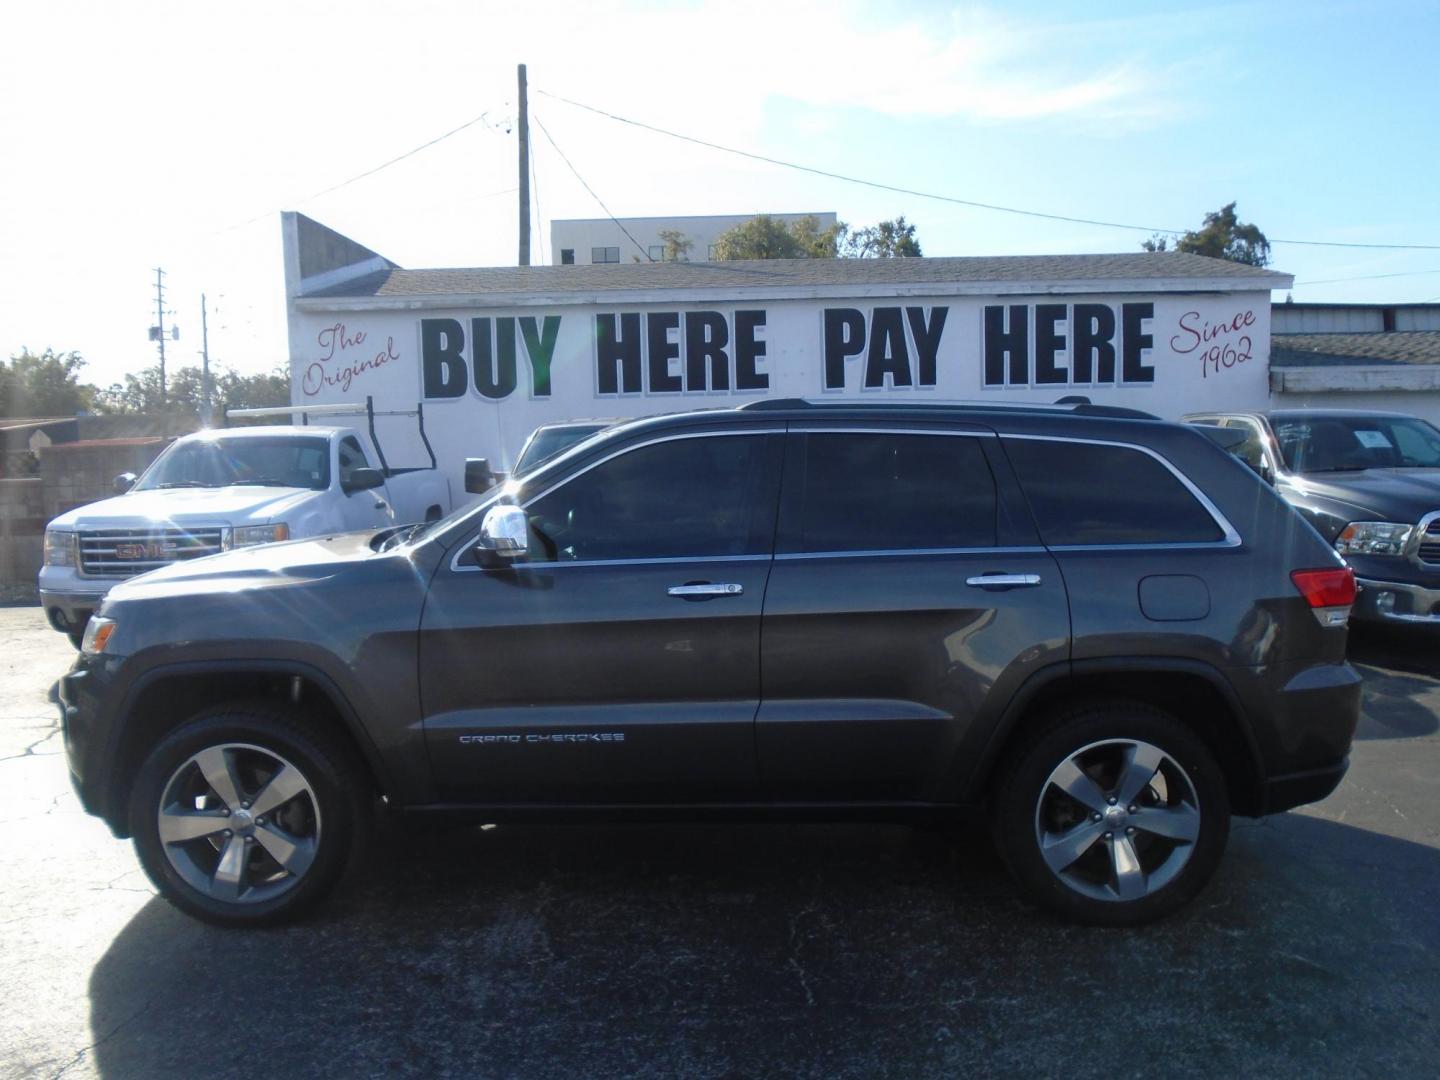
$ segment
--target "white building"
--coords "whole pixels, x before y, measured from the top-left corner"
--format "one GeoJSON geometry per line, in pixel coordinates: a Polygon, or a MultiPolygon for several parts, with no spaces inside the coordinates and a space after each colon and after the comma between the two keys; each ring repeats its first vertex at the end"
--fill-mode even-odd
{"type": "MultiPolygon", "coordinates": [[[[918,402],[984,399],[1049,403],[1073,394],[1174,418],[1185,412],[1264,408],[1269,403],[1271,291],[1291,286],[1290,275],[1182,253],[887,259],[825,259],[407,270],[300,214],[283,215],[293,401],[300,405],[375,400],[377,409],[412,409],[420,401],[437,458],[458,482],[465,457],[483,456],[505,470],[531,430],[541,423],[596,417],[629,417],[777,398],[837,398],[918,402]]],[[[388,444],[414,426],[397,420],[381,434],[388,444]]]]}
{"type": "Polygon", "coordinates": [[[1440,426],[1440,304],[1283,303],[1274,305],[1272,314],[1273,338],[1270,385],[1274,407],[1317,407],[1408,412],[1440,426]]]}
{"type": "MultiPolygon", "coordinates": [[[[681,233],[691,244],[686,259],[693,262],[713,261],[715,243],[721,234],[758,216],[751,214],[668,217],[577,219],[559,219],[550,221],[550,264],[554,265],[618,263],[640,261],[664,261],[666,244],[660,233],[671,230],[681,233]]],[[[768,214],[788,226],[807,217],[815,217],[822,232],[838,223],[836,212],[768,214]]]]}

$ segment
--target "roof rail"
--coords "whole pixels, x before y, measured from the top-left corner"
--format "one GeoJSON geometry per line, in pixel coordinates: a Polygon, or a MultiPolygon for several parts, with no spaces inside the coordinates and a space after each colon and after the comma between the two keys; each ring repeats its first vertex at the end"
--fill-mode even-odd
{"type": "Polygon", "coordinates": [[[1071,400],[1063,399],[1053,404],[1043,403],[984,401],[860,401],[837,399],[818,401],[796,398],[757,399],[738,407],[742,411],[789,411],[856,410],[932,411],[1061,412],[1075,415],[1124,419],[1159,420],[1158,416],[1141,410],[1120,406],[1094,404],[1085,399],[1071,400]]]}

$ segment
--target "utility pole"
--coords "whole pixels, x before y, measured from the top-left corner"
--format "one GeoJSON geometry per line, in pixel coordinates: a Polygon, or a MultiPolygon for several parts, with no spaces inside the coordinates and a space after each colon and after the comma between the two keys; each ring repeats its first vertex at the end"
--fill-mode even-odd
{"type": "Polygon", "coordinates": [[[526,65],[520,64],[518,68],[518,92],[519,208],[519,244],[518,265],[525,266],[531,265],[530,244],[531,235],[530,211],[528,99],[526,65]]]}
{"type": "Polygon", "coordinates": [[[212,422],[212,406],[210,373],[208,351],[208,330],[206,300],[205,294],[202,293],[201,301],[202,311],[202,386],[201,419],[202,427],[209,428],[212,422]]]}
{"type": "Polygon", "coordinates": [[[165,357],[164,298],[164,288],[163,284],[164,270],[156,267],[156,291],[158,340],[161,405],[167,403],[165,357]]]}

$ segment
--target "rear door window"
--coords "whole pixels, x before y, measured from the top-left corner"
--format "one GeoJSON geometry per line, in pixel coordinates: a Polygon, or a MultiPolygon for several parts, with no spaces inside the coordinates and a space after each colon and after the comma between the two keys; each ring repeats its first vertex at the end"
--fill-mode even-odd
{"type": "Polygon", "coordinates": [[[813,432],[794,436],[787,466],[787,494],[784,501],[784,549],[793,552],[886,551],[990,547],[996,545],[996,486],[978,439],[970,436],[855,432],[813,432]]]}
{"type": "Polygon", "coordinates": [[[1121,446],[1065,440],[1032,439],[1005,437],[1004,448],[1016,471],[1045,543],[1050,546],[1161,544],[1217,542],[1225,537],[1217,521],[1172,471],[1155,458],[1139,450],[1121,446]]]}

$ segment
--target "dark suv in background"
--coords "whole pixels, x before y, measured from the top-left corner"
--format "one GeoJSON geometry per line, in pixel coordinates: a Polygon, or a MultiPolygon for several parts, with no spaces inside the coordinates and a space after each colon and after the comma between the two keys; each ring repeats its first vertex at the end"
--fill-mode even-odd
{"type": "Polygon", "coordinates": [[[1440,430],[1418,418],[1402,414],[1311,409],[1245,413],[1193,414],[1184,420],[1238,430],[1246,436],[1233,450],[1258,472],[1327,539],[1354,569],[1359,583],[1356,618],[1402,624],[1440,626],[1440,430]]]}
{"type": "Polygon", "coordinates": [[[1251,471],[1194,429],[1115,407],[891,406],[770,401],[739,409],[657,417],[611,427],[437,524],[272,545],[178,565],[124,583],[109,594],[61,691],[68,762],[85,808],[128,837],[163,895],[196,917],[237,926],[281,920],[319,900],[353,859],[378,801],[406,817],[493,822],[754,814],[770,817],[955,818],[990,830],[1008,867],[1034,898],[1071,919],[1132,925],[1172,911],[1201,889],[1223,852],[1231,814],[1262,815],[1325,797],[1342,778],[1357,717],[1360,679],[1343,658],[1354,577],[1332,548],[1251,471]]]}

